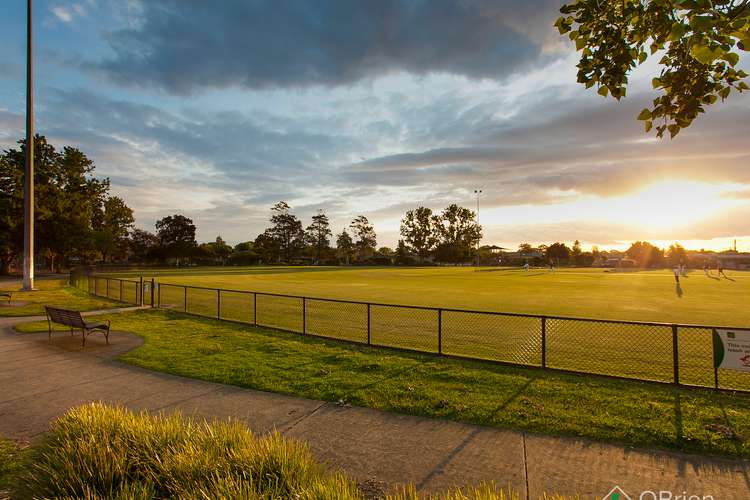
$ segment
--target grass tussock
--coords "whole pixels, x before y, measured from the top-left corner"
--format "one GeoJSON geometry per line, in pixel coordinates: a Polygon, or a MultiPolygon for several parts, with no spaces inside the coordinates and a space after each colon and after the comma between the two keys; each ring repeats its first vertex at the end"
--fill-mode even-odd
{"type": "Polygon", "coordinates": [[[340,475],[327,473],[317,464],[306,445],[274,434],[263,437],[254,436],[247,428],[236,422],[205,423],[188,420],[176,415],[171,416],[138,414],[100,404],[92,404],[73,409],[58,420],[35,453],[33,462],[21,479],[18,489],[19,496],[134,499],[147,498],[183,498],[187,499],[232,498],[296,498],[301,499],[360,498],[356,485],[340,475]]]}

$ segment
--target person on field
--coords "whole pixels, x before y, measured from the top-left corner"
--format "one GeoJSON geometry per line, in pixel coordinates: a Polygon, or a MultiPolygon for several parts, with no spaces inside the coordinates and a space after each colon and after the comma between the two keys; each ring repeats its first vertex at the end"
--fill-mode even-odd
{"type": "Polygon", "coordinates": [[[718,276],[720,277],[724,276],[723,277],[727,278],[727,276],[724,271],[723,265],[720,262],[718,265],[717,263],[718,276]]]}
{"type": "Polygon", "coordinates": [[[526,272],[530,271],[529,270],[529,264],[530,263],[526,262],[523,267],[526,272]]]}
{"type": "Polygon", "coordinates": [[[680,268],[679,266],[675,266],[673,270],[675,281],[678,285],[680,281],[680,268]]]}
{"type": "Polygon", "coordinates": [[[705,261],[703,266],[704,274],[707,276],[709,276],[709,266],[708,261],[705,261]]]}

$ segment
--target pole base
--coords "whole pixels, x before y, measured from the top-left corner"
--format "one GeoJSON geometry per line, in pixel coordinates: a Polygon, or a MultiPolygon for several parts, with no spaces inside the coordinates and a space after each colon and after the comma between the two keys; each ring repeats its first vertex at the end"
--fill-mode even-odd
{"type": "Polygon", "coordinates": [[[33,287],[22,287],[20,291],[27,292],[34,291],[38,291],[38,289],[33,287]]]}

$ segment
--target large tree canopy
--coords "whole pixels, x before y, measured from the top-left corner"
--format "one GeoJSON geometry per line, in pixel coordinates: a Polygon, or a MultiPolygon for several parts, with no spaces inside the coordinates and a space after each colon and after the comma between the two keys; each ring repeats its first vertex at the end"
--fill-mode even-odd
{"type": "MultiPolygon", "coordinates": [[[[56,270],[68,259],[75,257],[82,261],[88,260],[99,251],[105,254],[117,253],[122,247],[129,228],[132,223],[132,212],[121,199],[109,196],[109,179],[99,180],[93,176],[94,164],[83,152],[71,147],[65,147],[60,151],[46,141],[45,137],[37,135],[34,140],[35,156],[35,237],[37,251],[47,257],[50,268],[56,270]]],[[[18,149],[5,150],[0,157],[0,258],[3,272],[7,272],[11,261],[21,253],[23,229],[23,190],[26,149],[25,140],[20,140],[18,149]]]]}
{"type": "Polygon", "coordinates": [[[638,118],[644,121],[647,132],[654,128],[658,137],[662,137],[667,130],[672,138],[682,129],[688,127],[705,107],[729,96],[732,89],[741,92],[750,88],[743,80],[749,75],[737,67],[741,52],[750,50],[750,0],[577,0],[560,8],[563,15],[555,22],[561,34],[568,34],[581,55],[577,80],[588,88],[597,85],[599,94],[619,99],[625,96],[630,71],[653,55],[660,56],[661,73],[653,78],[652,87],[660,92],[649,107],[640,112],[638,118]]]}

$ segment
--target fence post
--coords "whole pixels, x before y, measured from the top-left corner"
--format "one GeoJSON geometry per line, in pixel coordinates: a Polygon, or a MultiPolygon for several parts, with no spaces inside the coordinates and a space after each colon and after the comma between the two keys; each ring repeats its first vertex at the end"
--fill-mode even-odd
{"type": "Polygon", "coordinates": [[[253,292],[253,325],[257,327],[257,293],[253,292]]]}
{"type": "Polygon", "coordinates": [[[187,286],[184,286],[184,312],[188,313],[187,312],[187,286]]]}
{"type": "Polygon", "coordinates": [[[305,334],[306,332],[306,298],[302,296],[302,333],[305,334]]]}
{"type": "Polygon", "coordinates": [[[217,289],[217,319],[221,319],[221,289],[217,289]]]}
{"type": "Polygon", "coordinates": [[[119,301],[122,302],[123,290],[123,281],[121,280],[119,280],[119,301]]]}
{"type": "Polygon", "coordinates": [[[109,298],[109,293],[110,285],[109,287],[110,281],[110,279],[109,278],[105,278],[106,280],[106,297],[109,298]]]}
{"type": "Polygon", "coordinates": [[[672,341],[673,373],[673,382],[675,385],[679,385],[679,359],[678,336],[678,326],[674,323],[671,328],[672,328],[672,341]]]}
{"type": "Polygon", "coordinates": [[[160,286],[157,295],[158,307],[161,308],[161,288],[160,286]]]}
{"type": "Polygon", "coordinates": [[[367,344],[371,346],[371,304],[367,302],[367,344]]]}
{"type": "Polygon", "coordinates": [[[137,293],[136,300],[138,305],[142,307],[144,305],[143,292],[143,275],[139,276],[139,287],[137,293]]]}
{"type": "Polygon", "coordinates": [[[442,309],[438,309],[438,354],[442,354],[442,309]]]}
{"type": "Polygon", "coordinates": [[[543,368],[546,368],[546,317],[542,315],[541,320],[541,364],[543,368]]]}
{"type": "Polygon", "coordinates": [[[150,297],[150,303],[152,308],[156,307],[155,306],[154,301],[154,295],[155,289],[154,291],[155,285],[155,279],[151,277],[150,297]]]}

